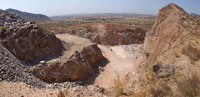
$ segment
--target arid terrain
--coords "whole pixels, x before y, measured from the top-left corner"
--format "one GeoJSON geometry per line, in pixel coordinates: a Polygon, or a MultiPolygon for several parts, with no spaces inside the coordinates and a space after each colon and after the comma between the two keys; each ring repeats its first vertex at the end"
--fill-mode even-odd
{"type": "Polygon", "coordinates": [[[175,4],[171,3],[161,8],[156,16],[137,14],[98,14],[75,16],[52,17],[50,21],[35,22],[25,19],[19,15],[12,13],[8,11],[0,10],[0,91],[0,97],[200,97],[200,26],[199,18],[193,14],[189,14],[182,8],[175,4]]]}

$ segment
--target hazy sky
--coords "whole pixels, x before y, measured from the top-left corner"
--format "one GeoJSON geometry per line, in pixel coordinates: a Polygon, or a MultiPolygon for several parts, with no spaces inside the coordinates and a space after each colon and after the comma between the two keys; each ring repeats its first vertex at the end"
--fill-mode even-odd
{"type": "Polygon", "coordinates": [[[60,15],[74,14],[87,13],[129,13],[148,14],[157,14],[158,10],[164,6],[170,3],[175,3],[182,7],[183,8],[189,13],[193,12],[199,14],[200,14],[200,0],[0,0],[1,6],[0,4],[0,9],[14,8],[19,10],[34,13],[41,13],[49,16],[60,15]]]}

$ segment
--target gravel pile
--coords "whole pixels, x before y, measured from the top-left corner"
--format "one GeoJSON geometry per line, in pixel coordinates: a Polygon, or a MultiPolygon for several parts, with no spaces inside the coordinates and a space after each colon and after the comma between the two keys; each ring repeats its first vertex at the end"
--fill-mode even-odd
{"type": "Polygon", "coordinates": [[[0,44],[0,81],[7,80],[5,81],[20,82],[18,81],[24,82],[31,85],[35,86],[44,87],[44,85],[41,85],[45,82],[39,80],[39,79],[36,78],[33,74],[29,73],[28,67],[23,65],[20,61],[16,58],[5,48],[0,44]]]}

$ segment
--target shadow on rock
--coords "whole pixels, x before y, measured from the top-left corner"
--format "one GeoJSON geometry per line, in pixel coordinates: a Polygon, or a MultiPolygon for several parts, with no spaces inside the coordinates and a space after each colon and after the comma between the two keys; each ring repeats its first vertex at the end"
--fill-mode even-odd
{"type": "Polygon", "coordinates": [[[85,86],[94,84],[94,83],[96,79],[100,74],[103,70],[104,72],[104,67],[110,62],[107,58],[103,57],[102,59],[93,65],[94,74],[87,79],[85,80],[80,81],[76,81],[76,83],[81,85],[85,85],[85,86]]]}

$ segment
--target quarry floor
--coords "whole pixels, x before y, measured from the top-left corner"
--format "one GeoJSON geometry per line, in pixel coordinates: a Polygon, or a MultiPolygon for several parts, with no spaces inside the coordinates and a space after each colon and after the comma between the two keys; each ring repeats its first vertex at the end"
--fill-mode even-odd
{"type": "MultiPolygon", "coordinates": [[[[140,44],[133,44],[129,45],[109,46],[102,45],[98,45],[98,46],[101,50],[104,57],[107,59],[108,63],[103,67],[101,68],[103,69],[100,73],[95,79],[93,84],[97,85],[106,89],[108,89],[114,86],[115,85],[115,81],[118,80],[122,81],[122,82],[127,80],[130,74],[135,73],[137,72],[135,72],[139,65],[143,62],[144,58],[143,54],[142,49],[143,46],[140,44]]],[[[59,89],[42,89],[36,88],[21,82],[18,83],[14,82],[7,82],[4,81],[0,82],[0,89],[1,89],[0,93],[0,97],[56,97],[56,93],[57,94],[59,89]]],[[[57,35],[56,35],[60,40],[65,41],[70,41],[76,43],[77,45],[86,42],[90,42],[88,39],[82,38],[76,36],[65,34],[59,34],[57,35]]]]}

